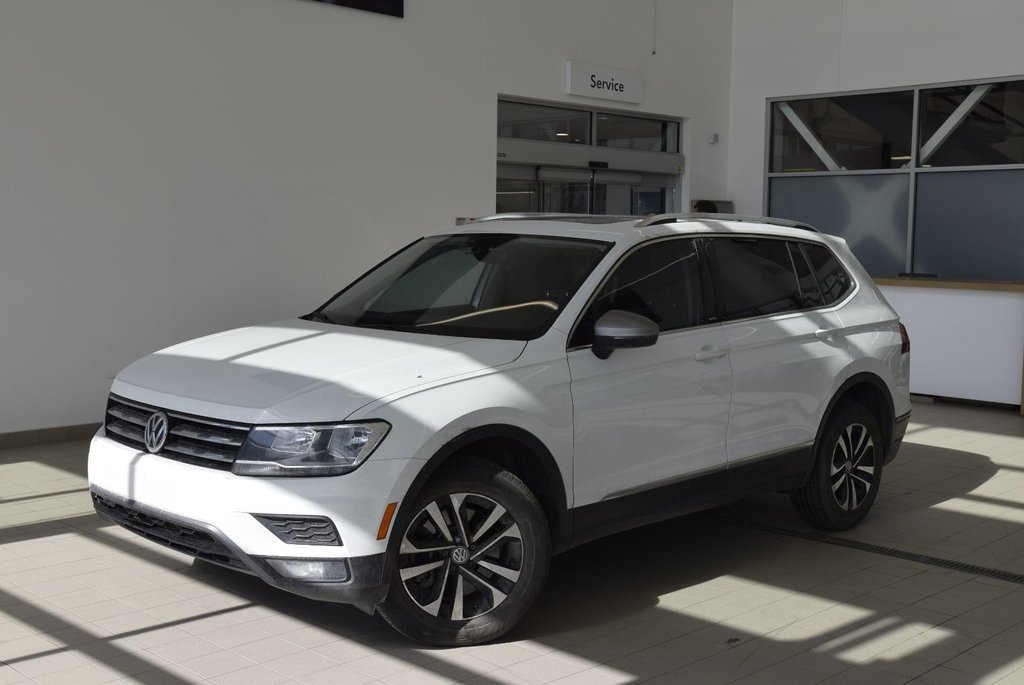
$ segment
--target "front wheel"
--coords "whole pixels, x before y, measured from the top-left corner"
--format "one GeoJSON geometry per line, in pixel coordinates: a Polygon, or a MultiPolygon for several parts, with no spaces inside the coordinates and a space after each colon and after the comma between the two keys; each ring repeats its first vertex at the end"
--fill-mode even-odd
{"type": "Polygon", "coordinates": [[[516,475],[486,462],[440,472],[417,498],[399,539],[391,545],[393,575],[388,596],[379,611],[395,629],[414,640],[436,646],[475,645],[495,639],[515,626],[536,598],[544,584],[550,560],[551,546],[547,521],[537,499],[516,475]]]}
{"type": "Polygon", "coordinates": [[[862,404],[849,402],[840,407],[830,418],[816,447],[815,463],[807,483],[791,497],[798,514],[808,522],[817,527],[830,530],[844,530],[854,527],[867,515],[876,497],[880,485],[884,455],[882,438],[876,417],[862,404]]]}

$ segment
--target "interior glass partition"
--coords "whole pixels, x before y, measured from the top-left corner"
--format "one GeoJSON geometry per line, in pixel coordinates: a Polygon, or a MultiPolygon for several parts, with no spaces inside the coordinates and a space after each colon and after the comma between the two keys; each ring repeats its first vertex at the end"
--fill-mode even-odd
{"type": "Polygon", "coordinates": [[[769,99],[765,212],[776,217],[805,221],[825,232],[843,236],[872,275],[885,276],[908,272],[948,279],[1024,281],[1024,137],[1024,78],[902,88],[887,91],[769,99]]]}
{"type": "Polygon", "coordinates": [[[772,179],[770,204],[775,215],[796,218],[845,239],[870,274],[881,276],[894,276],[904,271],[907,246],[906,224],[909,200],[909,177],[905,174],[864,175],[799,177],[772,179]]]}
{"type": "Polygon", "coordinates": [[[955,274],[956,278],[986,280],[1024,281],[1024,169],[1007,170],[963,171],[921,174],[917,181],[917,200],[914,261],[914,271],[940,275],[955,274]]]}

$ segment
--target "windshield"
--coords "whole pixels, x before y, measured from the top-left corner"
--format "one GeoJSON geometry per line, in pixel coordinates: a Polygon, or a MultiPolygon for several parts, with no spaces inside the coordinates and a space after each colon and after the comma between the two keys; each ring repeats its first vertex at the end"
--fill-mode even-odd
{"type": "Polygon", "coordinates": [[[611,243],[568,238],[503,234],[461,234],[424,238],[403,249],[357,281],[307,318],[343,325],[444,335],[526,340],[543,334],[609,248],[611,243]]]}

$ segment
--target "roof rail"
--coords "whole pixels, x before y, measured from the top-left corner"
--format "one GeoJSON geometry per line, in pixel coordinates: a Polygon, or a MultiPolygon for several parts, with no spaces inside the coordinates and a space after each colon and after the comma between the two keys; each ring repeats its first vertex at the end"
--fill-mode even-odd
{"type": "Polygon", "coordinates": [[[675,213],[657,215],[645,218],[637,223],[636,228],[692,220],[712,220],[760,223],[811,231],[818,233],[818,229],[806,223],[771,217],[761,217],[729,214],[707,213],[675,213]]]}
{"type": "Polygon", "coordinates": [[[478,218],[468,223],[479,223],[510,220],[570,221],[582,223],[614,223],[635,220],[640,217],[633,215],[597,215],[565,213],[529,212],[517,212],[515,213],[499,213],[478,218]]]}

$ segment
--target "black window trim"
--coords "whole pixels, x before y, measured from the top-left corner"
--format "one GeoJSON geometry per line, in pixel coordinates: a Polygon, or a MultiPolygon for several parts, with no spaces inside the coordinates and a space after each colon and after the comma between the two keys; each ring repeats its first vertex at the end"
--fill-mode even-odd
{"type": "Polygon", "coordinates": [[[594,301],[606,283],[625,260],[641,249],[656,243],[674,240],[689,240],[694,243],[699,267],[705,315],[701,324],[680,327],[660,331],[659,338],[664,335],[707,328],[720,323],[715,301],[711,288],[711,274],[707,261],[704,234],[676,234],[648,239],[634,245],[621,255],[609,268],[590,294],[569,331],[566,341],[566,353],[584,349],[590,349],[592,344],[569,346],[576,334],[577,330],[594,301]]]}

